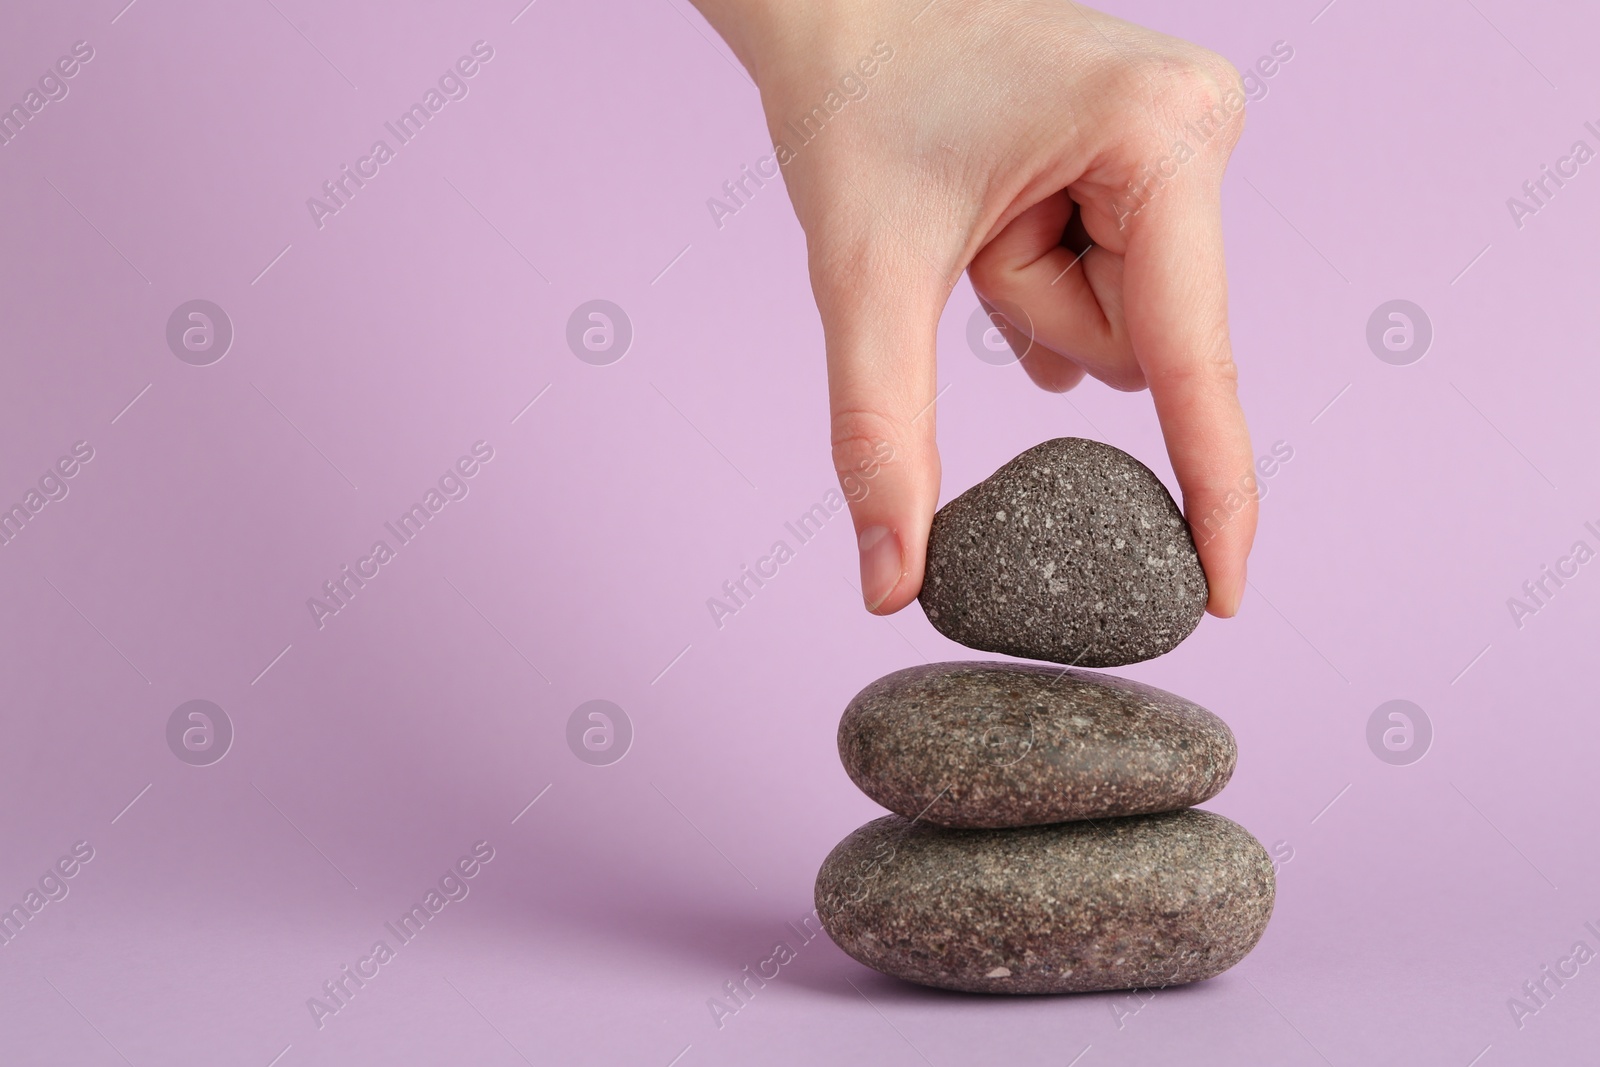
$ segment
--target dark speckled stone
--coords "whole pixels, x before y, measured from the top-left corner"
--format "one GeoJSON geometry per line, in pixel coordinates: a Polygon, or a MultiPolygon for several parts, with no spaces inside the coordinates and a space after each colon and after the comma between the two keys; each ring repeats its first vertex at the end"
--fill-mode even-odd
{"type": "Polygon", "coordinates": [[[933,521],[920,600],[931,624],[947,637],[976,649],[1078,666],[1111,667],[1150,659],[1172,650],[1196,628],[1209,591],[1189,529],[1173,499],[1157,477],[1138,460],[1111,445],[1063,437],[1031,448],[940,509],[933,521]]]}
{"type": "Polygon", "coordinates": [[[1260,939],[1272,910],[1276,883],[1269,855],[1247,831],[1221,816],[1198,809],[1179,812],[1008,830],[952,830],[889,815],[859,828],[833,850],[819,872],[815,900],[823,927],[844,951],[870,968],[916,983],[954,990],[1005,993],[1052,993],[1159,987],[1214,977],[1242,959],[1260,939]]]}
{"type": "Polygon", "coordinates": [[[1235,767],[1237,748],[1226,723],[1199,705],[1147,685],[1093,672],[1025,664],[969,662],[932,664],[898,671],[870,684],[847,706],[837,734],[841,759],[851,778],[868,796],[896,813],[940,826],[997,828],[1178,810],[1211,798],[1226,785],[1235,767]]]}

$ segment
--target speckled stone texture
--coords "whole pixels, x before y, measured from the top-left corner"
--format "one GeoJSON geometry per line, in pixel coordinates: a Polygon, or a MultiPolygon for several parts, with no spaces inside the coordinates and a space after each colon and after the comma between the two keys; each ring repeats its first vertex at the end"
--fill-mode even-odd
{"type": "Polygon", "coordinates": [[[1228,783],[1238,754],[1232,733],[1222,720],[1198,705],[1148,685],[1093,672],[1026,664],[959,662],[912,667],[875,680],[852,700],[840,721],[838,748],[847,773],[864,793],[893,812],[940,826],[999,828],[1178,810],[1211,798],[1228,783]]]}
{"type": "Polygon", "coordinates": [[[1157,477],[1137,459],[1110,445],[1082,439],[1058,438],[1031,448],[940,509],[933,520],[920,599],[929,621],[944,635],[971,648],[1077,666],[1111,667],[1150,659],[1172,650],[1196,628],[1208,597],[1208,588],[1189,529],[1173,499],[1157,477]]]}
{"type": "Polygon", "coordinates": [[[816,886],[816,903],[823,926],[844,951],[868,967],[918,984],[971,992],[1034,994],[1160,987],[1207,979],[1233,966],[1256,945],[1272,913],[1275,875],[1267,852],[1247,831],[1219,815],[1193,810],[1008,830],[946,830],[892,815],[864,825],[838,845],[823,863],[816,886]]]}

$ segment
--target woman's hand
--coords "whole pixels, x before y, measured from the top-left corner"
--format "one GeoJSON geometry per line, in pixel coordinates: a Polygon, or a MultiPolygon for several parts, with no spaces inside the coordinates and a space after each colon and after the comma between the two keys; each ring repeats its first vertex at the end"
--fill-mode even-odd
{"type": "Polygon", "coordinates": [[[1048,390],[1067,391],[1087,374],[1117,389],[1150,389],[1210,586],[1209,611],[1232,616],[1240,601],[1257,514],[1252,458],[1229,342],[1219,197],[1224,168],[1245,121],[1238,73],[1214,53],[1063,0],[827,0],[697,0],[758,83],[789,193],[807,237],[811,278],[826,337],[835,467],[843,477],[879,461],[871,492],[852,503],[866,606],[880,614],[900,610],[918,594],[941,475],[935,441],[935,331],[940,314],[963,269],[1035,382],[1048,390]]]}

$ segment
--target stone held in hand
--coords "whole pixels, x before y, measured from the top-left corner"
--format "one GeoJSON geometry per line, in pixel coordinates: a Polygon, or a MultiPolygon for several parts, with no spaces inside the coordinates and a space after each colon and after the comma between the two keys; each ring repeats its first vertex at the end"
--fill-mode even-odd
{"type": "Polygon", "coordinates": [[[864,793],[893,812],[939,826],[1001,828],[1178,810],[1214,797],[1230,780],[1237,758],[1236,742],[1225,722],[1201,706],[1146,684],[1087,671],[1000,662],[952,662],[913,667],[892,673],[868,685],[849,704],[838,727],[839,752],[846,771],[864,793]]]}
{"type": "Polygon", "coordinates": [[[920,599],[930,623],[945,636],[975,649],[1078,666],[1112,667],[1150,659],[1172,650],[1194,630],[1204,612],[1209,590],[1189,528],[1168,490],[1143,463],[1112,445],[1076,438],[1059,438],[1031,448],[940,509],[933,520],[920,599]]]}
{"type": "Polygon", "coordinates": [[[1240,961],[1258,942],[1274,908],[1275,874],[1266,850],[1245,829],[1214,813],[1194,810],[1006,830],[944,829],[890,815],[859,828],[836,847],[823,864],[816,885],[816,904],[823,927],[846,953],[874,970],[923,985],[970,992],[1037,994],[1163,987],[1214,977],[1240,961]]]}

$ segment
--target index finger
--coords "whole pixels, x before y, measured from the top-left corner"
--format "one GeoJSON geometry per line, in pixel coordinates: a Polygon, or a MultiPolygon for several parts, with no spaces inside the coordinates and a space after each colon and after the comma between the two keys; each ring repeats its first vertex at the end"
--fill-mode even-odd
{"type": "Polygon", "coordinates": [[[1126,319],[1135,356],[1148,383],[1209,587],[1208,612],[1225,618],[1235,614],[1244,591],[1247,561],[1258,519],[1258,494],[1248,430],[1237,393],[1237,375],[1229,338],[1220,203],[1214,190],[1179,187],[1168,190],[1169,198],[1154,203],[1130,238],[1125,263],[1126,319]]]}

